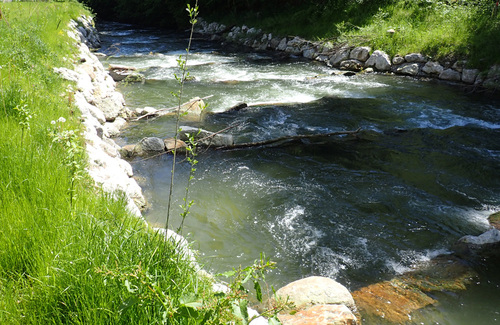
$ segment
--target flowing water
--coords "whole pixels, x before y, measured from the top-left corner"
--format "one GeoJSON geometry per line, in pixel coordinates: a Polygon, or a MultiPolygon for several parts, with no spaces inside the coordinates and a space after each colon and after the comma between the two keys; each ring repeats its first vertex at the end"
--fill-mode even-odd
{"type": "MultiPolygon", "coordinates": [[[[358,136],[343,136],[291,143],[287,146],[220,151],[211,149],[199,152],[197,170],[188,195],[196,201],[184,225],[183,234],[193,241],[208,269],[214,272],[225,271],[239,265],[249,265],[263,253],[279,264],[268,280],[276,287],[310,275],[320,275],[334,278],[352,290],[392,277],[410,269],[416,263],[448,251],[455,241],[465,235],[477,235],[488,229],[487,216],[500,210],[500,100],[477,94],[467,94],[456,87],[434,81],[424,82],[402,77],[371,75],[344,76],[332,74],[333,70],[321,64],[297,59],[281,59],[272,54],[239,51],[216,43],[195,39],[188,63],[190,74],[194,79],[185,84],[184,99],[214,95],[207,100],[209,114],[201,121],[188,120],[181,123],[214,131],[233,126],[227,133],[232,134],[237,143],[270,139],[287,135],[313,134],[362,129],[358,136]],[[224,112],[240,102],[260,105],[235,112],[224,112]]],[[[104,62],[136,66],[146,77],[146,82],[119,86],[129,107],[169,108],[177,104],[171,93],[179,88],[173,74],[178,73],[177,59],[184,51],[188,41],[186,35],[108,23],[100,26],[104,52],[110,55],[104,62]]],[[[491,324],[500,322],[500,263],[490,262],[480,267],[481,278],[466,291],[441,297],[439,311],[427,324],[491,324]]],[[[172,157],[164,155],[153,159],[136,159],[131,162],[151,206],[145,216],[151,224],[163,227],[165,223],[172,157]]],[[[170,116],[153,120],[134,122],[117,140],[120,144],[135,143],[145,136],[173,137],[176,123],[170,116]]],[[[190,168],[187,161],[177,163],[173,207],[181,205],[190,168]]],[[[180,225],[179,209],[175,207],[170,227],[174,229],[180,225]]]]}

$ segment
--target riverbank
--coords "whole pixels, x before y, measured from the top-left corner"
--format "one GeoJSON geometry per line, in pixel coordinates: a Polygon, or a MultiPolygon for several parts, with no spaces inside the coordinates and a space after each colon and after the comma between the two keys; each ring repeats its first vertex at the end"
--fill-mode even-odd
{"type": "MultiPolygon", "coordinates": [[[[258,29],[245,26],[234,26],[229,28],[223,24],[214,22],[210,23],[200,19],[195,32],[214,40],[246,46],[258,51],[277,51],[286,56],[291,56],[303,58],[320,62],[330,67],[343,71],[348,75],[352,73],[378,73],[408,76],[423,79],[433,79],[462,84],[468,89],[475,91],[486,89],[493,91],[500,88],[500,66],[496,65],[492,66],[485,72],[475,68],[469,68],[466,60],[455,60],[437,61],[421,53],[409,53],[402,55],[391,56],[382,50],[365,46],[357,47],[344,43],[313,41],[307,40],[297,36],[278,36],[258,29]]],[[[388,33],[394,33],[389,29],[388,33]]]]}

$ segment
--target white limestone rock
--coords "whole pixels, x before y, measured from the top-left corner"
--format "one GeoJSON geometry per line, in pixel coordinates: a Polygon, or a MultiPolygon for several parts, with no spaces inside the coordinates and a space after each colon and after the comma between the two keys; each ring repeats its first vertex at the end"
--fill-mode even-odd
{"type": "Polygon", "coordinates": [[[378,50],[377,50],[372,53],[372,54],[369,59],[365,62],[365,67],[373,67],[377,70],[380,71],[389,71],[391,68],[391,62],[390,58],[388,54],[382,51],[378,50]]]}
{"type": "Polygon", "coordinates": [[[299,310],[307,306],[326,304],[343,305],[347,306],[351,310],[355,312],[356,308],[354,300],[347,288],[334,280],[326,277],[315,276],[295,281],[278,290],[275,295],[284,298],[288,297],[299,310]]]}

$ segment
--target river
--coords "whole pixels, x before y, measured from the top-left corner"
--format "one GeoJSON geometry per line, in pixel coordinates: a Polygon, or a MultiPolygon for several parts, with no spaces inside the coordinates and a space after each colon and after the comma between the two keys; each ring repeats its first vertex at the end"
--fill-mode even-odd
{"type": "MultiPolygon", "coordinates": [[[[188,62],[190,74],[194,79],[185,84],[184,99],[214,95],[207,100],[209,114],[201,121],[185,121],[181,123],[215,131],[234,125],[227,133],[232,134],[237,143],[270,139],[287,135],[323,133],[361,129],[359,136],[345,136],[292,144],[287,146],[220,151],[210,149],[198,153],[195,177],[190,187],[190,196],[195,202],[182,230],[200,253],[206,268],[214,272],[225,271],[239,265],[248,266],[263,253],[277,263],[277,269],[269,275],[268,282],[278,288],[287,283],[311,275],[331,277],[353,290],[410,270],[413,265],[449,251],[451,246],[464,235],[477,235],[489,229],[487,217],[500,209],[500,100],[483,94],[468,94],[458,87],[441,82],[372,74],[348,76],[332,74],[333,70],[321,64],[296,58],[285,59],[269,53],[246,52],[196,38],[188,62]],[[240,102],[260,105],[236,112],[224,112],[240,102]]],[[[187,35],[112,23],[103,23],[98,26],[103,44],[102,51],[110,56],[102,62],[138,67],[146,77],[146,82],[118,85],[129,107],[169,108],[177,104],[171,93],[179,88],[173,74],[178,73],[176,59],[186,51],[187,35]]],[[[467,291],[444,295],[437,313],[428,324],[492,324],[500,322],[500,263],[490,262],[478,269],[481,276],[467,291]]],[[[155,227],[165,225],[172,156],[164,155],[153,159],[136,158],[131,162],[150,206],[145,216],[155,227]]],[[[173,137],[176,122],[170,116],[131,124],[116,141],[121,145],[135,143],[145,136],[173,137]]],[[[180,225],[179,212],[190,167],[182,158],[176,167],[172,229],[180,225]]]]}

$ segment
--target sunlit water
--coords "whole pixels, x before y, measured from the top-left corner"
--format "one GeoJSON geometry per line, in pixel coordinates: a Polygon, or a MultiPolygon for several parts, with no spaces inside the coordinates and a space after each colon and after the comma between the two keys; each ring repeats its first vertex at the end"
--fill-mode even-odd
{"type": "MultiPolygon", "coordinates": [[[[217,272],[251,264],[262,252],[279,264],[268,280],[276,287],[312,274],[332,277],[353,290],[407,271],[416,263],[448,251],[454,242],[464,235],[477,235],[488,229],[487,215],[500,210],[500,101],[480,95],[468,95],[456,87],[433,81],[422,82],[407,78],[374,75],[342,76],[321,64],[294,59],[280,60],[271,54],[245,53],[196,39],[188,63],[190,75],[195,78],[185,85],[184,102],[195,96],[214,96],[206,100],[210,114],[202,121],[187,121],[183,123],[214,131],[233,126],[229,131],[237,143],[270,139],[286,135],[311,134],[363,129],[357,137],[347,136],[294,143],[283,147],[199,152],[197,170],[188,195],[196,201],[184,225],[183,233],[193,241],[208,269],[217,272]],[[266,104],[231,113],[223,113],[229,108],[241,102],[266,104]]],[[[113,55],[103,62],[139,67],[146,78],[145,83],[119,85],[129,107],[169,108],[176,105],[176,100],[170,93],[179,89],[174,75],[179,73],[176,61],[187,45],[187,38],[183,35],[113,24],[101,24],[103,51],[113,55]]],[[[480,270],[482,277],[466,292],[441,297],[439,312],[427,323],[452,324],[491,324],[500,321],[500,265],[491,262],[480,270]]],[[[163,227],[165,223],[172,156],[162,156],[154,159],[136,159],[132,162],[151,207],[145,214],[150,223],[163,227]]],[[[175,129],[174,119],[165,117],[154,120],[134,123],[116,140],[122,144],[134,143],[146,136],[172,137],[175,129]]],[[[180,225],[179,212],[190,167],[185,160],[177,164],[171,229],[180,225]]]]}

